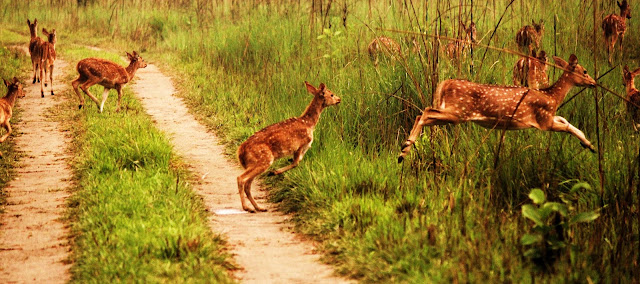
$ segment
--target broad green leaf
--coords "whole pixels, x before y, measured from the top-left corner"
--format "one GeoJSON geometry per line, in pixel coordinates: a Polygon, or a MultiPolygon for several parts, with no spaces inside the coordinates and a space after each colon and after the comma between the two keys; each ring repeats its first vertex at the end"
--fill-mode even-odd
{"type": "Polygon", "coordinates": [[[529,245],[540,242],[543,240],[542,235],[538,234],[533,235],[529,234],[525,234],[521,239],[521,244],[524,245],[529,245]]]}
{"type": "Polygon", "coordinates": [[[544,225],[541,219],[541,217],[539,213],[536,208],[532,205],[528,204],[522,206],[522,212],[523,216],[531,220],[540,226],[544,225]]]}
{"type": "Polygon", "coordinates": [[[572,186],[570,192],[575,192],[581,189],[585,189],[585,190],[589,191],[592,189],[590,185],[588,183],[584,182],[579,182],[572,186]]]}
{"type": "Polygon", "coordinates": [[[592,211],[588,211],[590,212],[584,212],[577,215],[572,218],[571,218],[570,222],[571,224],[575,223],[586,222],[590,222],[598,218],[599,216],[599,214],[592,211]]]}
{"type": "Polygon", "coordinates": [[[325,38],[327,36],[323,35],[319,35],[318,37],[317,35],[317,40],[320,40],[325,38]]]}
{"type": "Polygon", "coordinates": [[[544,208],[548,208],[561,214],[561,215],[566,217],[568,213],[568,209],[566,205],[560,203],[554,202],[548,202],[543,205],[544,208]]]}
{"type": "Polygon", "coordinates": [[[544,202],[545,200],[545,196],[543,191],[537,188],[535,188],[530,192],[529,197],[535,204],[540,204],[544,202]]]}

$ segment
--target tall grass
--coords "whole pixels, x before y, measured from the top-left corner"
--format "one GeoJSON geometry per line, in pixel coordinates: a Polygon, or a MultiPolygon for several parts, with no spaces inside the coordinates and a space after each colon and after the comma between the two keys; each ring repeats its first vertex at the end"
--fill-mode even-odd
{"type": "MultiPolygon", "coordinates": [[[[303,89],[303,81],[323,82],[344,100],[340,106],[325,112],[317,128],[315,144],[299,167],[280,177],[267,178],[274,201],[280,201],[283,211],[294,212],[298,230],[320,239],[326,258],[342,273],[366,281],[457,281],[526,282],[533,281],[639,281],[637,263],[640,258],[638,212],[639,146],[620,99],[604,91],[594,99],[594,90],[584,91],[558,111],[596,144],[598,134],[603,149],[601,158],[582,149],[576,139],[567,134],[531,130],[507,132],[500,147],[502,131],[487,130],[472,124],[426,128],[410,158],[400,165],[394,162],[400,146],[420,109],[429,106],[436,82],[449,78],[464,78],[483,83],[510,84],[515,56],[492,49],[475,48],[472,65],[470,55],[458,63],[445,60],[433,38],[421,38],[422,53],[410,54],[407,35],[383,31],[389,29],[456,35],[458,21],[470,21],[472,1],[217,1],[182,1],[176,6],[169,1],[135,2],[97,0],[78,8],[73,1],[60,1],[59,5],[36,12],[26,4],[3,1],[5,23],[23,29],[21,22],[30,14],[86,38],[83,42],[107,46],[113,41],[145,49],[152,58],[167,63],[180,77],[181,92],[198,115],[224,138],[231,150],[259,128],[301,113],[310,99],[303,89]],[[546,272],[524,257],[520,239],[531,227],[520,211],[531,188],[539,187],[555,202],[578,181],[588,182],[594,189],[580,192],[574,211],[600,210],[601,217],[591,223],[580,225],[567,236],[569,245],[546,272]],[[407,62],[388,62],[374,69],[364,49],[371,39],[384,33],[402,43],[407,62]],[[600,112],[600,127],[596,128],[595,111],[600,112]],[[602,180],[598,175],[600,161],[604,172],[602,180]]],[[[604,67],[607,55],[602,45],[593,46],[593,29],[599,34],[599,22],[593,23],[593,2],[545,1],[473,1],[473,15],[483,44],[515,50],[514,33],[523,25],[542,18],[545,23],[544,50],[565,59],[574,52],[593,77],[604,73],[602,66],[594,73],[593,54],[604,67]]],[[[637,67],[638,23],[631,18],[623,53],[615,61],[637,67]]],[[[619,94],[625,93],[618,68],[598,81],[619,94]]],[[[608,13],[618,11],[610,2],[597,1],[598,10],[608,13]]],[[[561,73],[551,71],[553,82],[561,73]]]]}

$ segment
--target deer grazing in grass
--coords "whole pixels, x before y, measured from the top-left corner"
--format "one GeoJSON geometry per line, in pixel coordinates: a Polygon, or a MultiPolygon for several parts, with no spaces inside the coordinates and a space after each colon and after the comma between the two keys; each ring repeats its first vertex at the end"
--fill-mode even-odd
{"type": "Polygon", "coordinates": [[[628,2],[625,0],[621,1],[623,3],[617,2],[617,4],[620,9],[620,15],[611,14],[604,18],[602,22],[602,28],[604,32],[605,41],[607,46],[608,60],[609,64],[613,63],[612,62],[611,54],[614,50],[615,44],[620,38],[620,42],[619,46],[622,53],[622,45],[624,36],[626,31],[626,19],[631,19],[631,11],[628,2]]]}
{"type": "Polygon", "coordinates": [[[634,79],[640,72],[640,68],[635,69],[633,72],[630,72],[628,67],[625,64],[623,71],[623,79],[626,89],[627,96],[626,99],[627,99],[626,103],[627,111],[631,118],[633,127],[636,132],[640,127],[640,92],[636,88],[634,83],[634,79]]]}
{"type": "Polygon", "coordinates": [[[540,46],[541,39],[544,31],[543,20],[540,20],[540,22],[536,23],[532,20],[532,25],[528,25],[523,27],[517,31],[516,36],[516,42],[520,50],[524,52],[529,52],[526,54],[532,54],[532,50],[537,50],[540,46]]]}
{"type": "MultiPolygon", "coordinates": [[[[12,131],[10,120],[12,116],[13,110],[12,110],[16,100],[16,98],[21,98],[25,96],[23,90],[22,85],[15,76],[12,81],[8,81],[3,79],[4,83],[8,90],[6,96],[0,99],[0,120],[1,126],[6,129],[6,133],[0,137],[0,143],[4,142],[10,135],[12,131]]],[[[2,157],[2,153],[0,151],[0,157],[2,157]]]]}
{"type": "Polygon", "coordinates": [[[370,57],[373,62],[374,66],[378,66],[380,56],[383,55],[392,59],[392,60],[396,60],[402,56],[401,46],[397,42],[390,38],[384,36],[380,36],[372,40],[369,44],[367,48],[370,57]]]}
{"type": "Polygon", "coordinates": [[[555,115],[558,107],[573,86],[595,86],[597,82],[588,75],[586,70],[579,64],[576,56],[572,54],[569,59],[569,63],[558,57],[553,57],[556,64],[565,70],[559,79],[550,87],[538,90],[521,87],[510,87],[480,84],[462,80],[446,80],[439,84],[434,95],[434,107],[426,108],[421,115],[417,117],[409,137],[402,147],[402,152],[399,156],[398,163],[403,160],[420,134],[424,126],[451,124],[456,124],[469,121],[474,122],[485,128],[513,130],[535,128],[545,131],[568,132],[579,139],[582,146],[594,152],[593,146],[586,138],[584,133],[569,123],[565,118],[555,115]]]}
{"type": "Polygon", "coordinates": [[[464,42],[456,41],[449,42],[444,48],[445,53],[448,58],[453,60],[461,58],[466,56],[466,50],[470,47],[470,43],[475,43],[477,35],[476,24],[473,22],[470,23],[468,28],[464,23],[460,22],[460,27],[464,32],[464,42]]]}
{"type": "Polygon", "coordinates": [[[546,66],[547,58],[546,51],[540,51],[536,57],[535,51],[532,51],[531,57],[521,57],[516,63],[513,70],[513,81],[514,85],[528,87],[532,89],[548,88],[547,64],[546,66]]]}
{"type": "Polygon", "coordinates": [[[43,34],[47,37],[47,41],[43,42],[40,49],[40,63],[39,63],[41,90],[41,97],[44,97],[44,86],[48,86],[47,85],[46,81],[48,73],[49,77],[51,86],[51,95],[54,95],[53,88],[53,69],[56,58],[55,44],[57,43],[56,31],[54,28],[50,34],[44,27],[43,29],[43,34]]]}
{"type": "Polygon", "coordinates": [[[324,108],[341,103],[341,99],[335,95],[322,83],[316,88],[307,82],[305,82],[307,89],[314,97],[301,116],[285,120],[267,127],[257,132],[240,145],[237,152],[239,161],[245,170],[237,179],[239,193],[243,209],[250,212],[261,211],[267,211],[256,203],[251,194],[251,185],[255,177],[268,170],[275,160],[286,156],[293,155],[293,162],[289,165],[276,170],[271,174],[278,175],[297,166],[313,142],[313,133],[316,125],[324,108]],[[253,210],[245,203],[245,193],[254,208],[253,210]]]}
{"type": "Polygon", "coordinates": [[[78,78],[71,83],[80,100],[79,109],[83,108],[85,101],[78,88],[82,89],[97,105],[101,114],[110,89],[115,88],[118,93],[118,98],[116,111],[120,110],[123,86],[128,83],[132,79],[139,68],[144,68],[148,65],[137,52],[133,50],[133,54],[127,53],[128,58],[130,61],[129,65],[125,68],[113,62],[104,59],[96,58],[86,58],[77,63],[77,70],[79,74],[78,78]],[[104,89],[101,102],[95,96],[90,93],[89,88],[96,84],[102,85],[104,89]]]}
{"type": "Polygon", "coordinates": [[[30,37],[29,50],[33,68],[33,83],[34,85],[38,79],[38,83],[41,77],[38,77],[39,65],[41,61],[41,47],[44,41],[37,35],[37,22],[38,24],[37,17],[32,23],[28,18],[27,23],[29,27],[31,39],[30,37]]]}

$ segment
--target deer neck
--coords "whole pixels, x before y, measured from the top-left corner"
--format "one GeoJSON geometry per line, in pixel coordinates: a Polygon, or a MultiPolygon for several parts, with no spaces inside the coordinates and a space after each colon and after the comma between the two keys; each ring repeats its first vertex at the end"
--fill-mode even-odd
{"type": "Polygon", "coordinates": [[[322,99],[318,97],[314,97],[314,98],[299,118],[302,122],[309,126],[313,128],[317,123],[324,108],[322,99]]]}
{"type": "Polygon", "coordinates": [[[132,61],[125,69],[127,71],[128,75],[128,80],[126,81],[130,81],[134,76],[138,68],[132,61]]]}
{"type": "Polygon", "coordinates": [[[10,105],[12,108],[14,105],[17,97],[18,91],[12,91],[14,92],[9,92],[4,98],[10,105]]]}
{"type": "Polygon", "coordinates": [[[633,77],[626,85],[626,93],[629,94],[634,93],[632,92],[637,92],[637,89],[635,88],[634,79],[633,77]]]}
{"type": "Polygon", "coordinates": [[[31,39],[33,39],[37,37],[37,32],[35,30],[31,30],[30,28],[30,33],[31,39]]]}
{"type": "Polygon", "coordinates": [[[565,72],[553,85],[546,90],[547,94],[551,97],[555,99],[556,103],[557,104],[561,103],[574,85],[569,79],[570,75],[570,72],[565,72]]]}

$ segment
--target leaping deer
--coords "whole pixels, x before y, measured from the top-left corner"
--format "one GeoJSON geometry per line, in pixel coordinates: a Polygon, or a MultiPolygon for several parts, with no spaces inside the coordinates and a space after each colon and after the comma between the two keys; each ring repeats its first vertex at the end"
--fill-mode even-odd
{"type": "Polygon", "coordinates": [[[306,81],[306,89],[313,95],[313,99],[301,116],[289,119],[269,126],[257,132],[240,145],[237,152],[239,161],[245,170],[237,179],[239,193],[243,209],[250,212],[261,211],[267,211],[256,203],[251,194],[251,184],[255,177],[268,170],[275,160],[286,156],[293,155],[293,162],[289,165],[276,170],[272,173],[278,175],[297,166],[313,142],[313,133],[316,125],[324,108],[341,103],[341,99],[335,95],[322,82],[317,89],[306,81]],[[254,208],[253,210],[245,203],[245,193],[254,208]]]}
{"type": "Polygon", "coordinates": [[[543,19],[539,23],[535,23],[532,19],[532,25],[528,25],[523,27],[517,31],[516,36],[516,42],[520,50],[529,52],[527,53],[531,55],[533,50],[537,50],[540,46],[540,42],[544,32],[543,19]]]}
{"type": "Polygon", "coordinates": [[[77,63],[77,70],[79,74],[78,78],[71,83],[80,100],[79,109],[83,107],[85,102],[84,98],[78,89],[79,86],[99,107],[99,112],[102,113],[105,101],[107,100],[109,90],[115,88],[118,93],[118,98],[116,111],[120,110],[123,86],[131,80],[139,68],[144,68],[148,65],[137,52],[133,50],[133,54],[127,53],[130,64],[125,68],[113,62],[104,59],[96,58],[86,58],[77,63]],[[93,95],[89,92],[89,88],[96,84],[104,86],[103,94],[101,102],[93,95]]]}
{"type": "Polygon", "coordinates": [[[626,89],[627,97],[626,106],[628,114],[631,116],[632,124],[635,131],[637,131],[640,127],[640,92],[636,88],[634,83],[634,79],[640,72],[640,68],[635,69],[633,72],[630,72],[628,66],[625,65],[623,71],[623,79],[626,89]]]}
{"type": "Polygon", "coordinates": [[[555,115],[558,107],[573,86],[587,86],[592,87],[596,85],[595,80],[588,75],[586,70],[579,64],[576,56],[572,54],[569,59],[569,63],[558,57],[553,57],[556,64],[565,70],[559,79],[550,87],[538,90],[521,87],[510,87],[480,84],[462,80],[446,80],[439,84],[434,95],[434,107],[426,108],[421,115],[417,117],[409,137],[403,145],[397,162],[401,162],[408,153],[425,126],[463,123],[469,121],[474,122],[485,128],[513,130],[535,128],[545,131],[568,132],[579,139],[582,146],[594,152],[593,146],[586,138],[584,133],[569,123],[565,118],[555,115]]]}
{"type": "Polygon", "coordinates": [[[617,4],[620,9],[620,15],[611,14],[604,18],[602,24],[602,28],[604,32],[605,40],[607,45],[608,61],[610,65],[612,63],[611,54],[614,50],[615,44],[619,36],[620,40],[620,50],[622,51],[623,46],[622,45],[623,40],[626,30],[626,19],[631,19],[631,13],[629,5],[626,0],[623,0],[622,3],[617,1],[617,4]]]}
{"type": "MultiPolygon", "coordinates": [[[[0,137],[0,143],[4,142],[10,135],[12,131],[10,120],[12,116],[12,110],[17,97],[21,98],[25,96],[23,90],[22,85],[15,76],[12,81],[8,81],[3,79],[4,83],[8,90],[6,96],[0,99],[0,124],[6,131],[6,133],[0,137]]],[[[0,151],[0,157],[2,157],[2,153],[0,151]]]]}
{"type": "Polygon", "coordinates": [[[41,61],[41,47],[44,42],[37,34],[37,24],[38,22],[36,17],[32,23],[28,18],[27,23],[29,27],[31,39],[30,37],[29,50],[33,68],[33,83],[34,85],[38,79],[38,83],[41,77],[38,77],[39,65],[41,61]]]}
{"type": "Polygon", "coordinates": [[[51,87],[51,95],[54,95],[53,88],[53,70],[54,64],[56,57],[55,45],[57,41],[56,31],[54,28],[50,34],[44,27],[43,29],[43,34],[47,37],[47,41],[42,43],[40,47],[40,60],[39,67],[40,73],[41,93],[41,97],[44,97],[44,86],[47,86],[46,80],[47,78],[47,72],[49,75],[51,87]]]}

